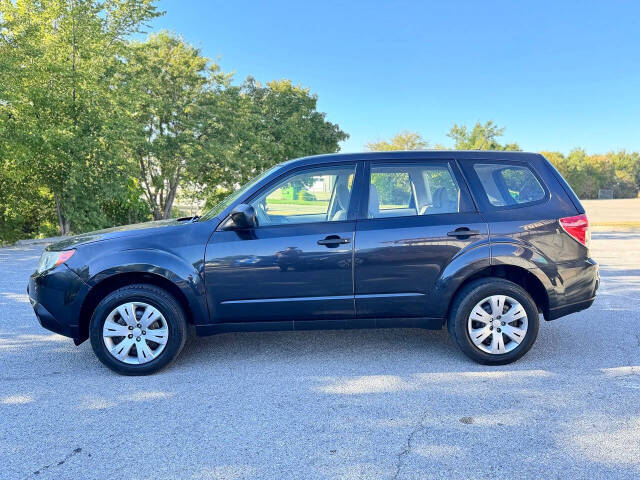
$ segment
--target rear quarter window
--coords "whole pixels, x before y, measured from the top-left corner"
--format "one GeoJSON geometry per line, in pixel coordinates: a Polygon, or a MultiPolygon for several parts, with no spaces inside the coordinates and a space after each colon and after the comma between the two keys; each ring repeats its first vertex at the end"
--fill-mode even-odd
{"type": "Polygon", "coordinates": [[[522,205],[530,204],[543,200],[547,194],[535,175],[529,167],[505,163],[475,163],[474,169],[479,179],[485,194],[491,205],[498,207],[522,205]]]}

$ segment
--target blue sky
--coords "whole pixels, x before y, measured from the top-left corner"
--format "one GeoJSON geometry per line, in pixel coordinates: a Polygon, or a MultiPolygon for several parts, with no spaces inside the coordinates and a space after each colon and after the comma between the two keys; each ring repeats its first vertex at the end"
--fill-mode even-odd
{"type": "Polygon", "coordinates": [[[503,141],[517,141],[524,150],[557,150],[566,152],[579,145],[592,154],[622,148],[640,151],[640,1],[436,1],[320,1],[314,2],[178,0],[164,0],[158,4],[167,14],[153,22],[152,30],[167,29],[180,34],[226,70],[235,72],[237,83],[250,74],[260,81],[287,78],[308,88],[319,96],[318,108],[352,137],[342,145],[343,152],[362,151],[366,142],[387,138],[402,130],[418,131],[429,142],[451,145],[446,133],[454,123],[471,125],[478,121],[492,120],[507,129],[503,141]]]}

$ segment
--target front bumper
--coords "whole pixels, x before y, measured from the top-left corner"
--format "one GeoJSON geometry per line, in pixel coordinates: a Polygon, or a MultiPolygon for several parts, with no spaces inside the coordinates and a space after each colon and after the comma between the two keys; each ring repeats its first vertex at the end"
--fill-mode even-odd
{"type": "Polygon", "coordinates": [[[50,271],[39,274],[35,273],[30,277],[27,292],[32,306],[40,324],[45,328],[61,335],[77,339],[81,337],[79,321],[82,304],[89,290],[88,286],[71,270],[63,264],[50,271]]]}

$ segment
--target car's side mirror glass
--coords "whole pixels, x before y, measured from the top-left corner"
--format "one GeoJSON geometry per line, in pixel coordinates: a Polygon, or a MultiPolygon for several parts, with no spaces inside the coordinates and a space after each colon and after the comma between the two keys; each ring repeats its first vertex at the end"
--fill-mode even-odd
{"type": "Polygon", "coordinates": [[[229,218],[225,223],[223,227],[225,230],[242,229],[252,229],[258,227],[258,219],[254,207],[247,204],[239,204],[232,211],[229,218]]]}

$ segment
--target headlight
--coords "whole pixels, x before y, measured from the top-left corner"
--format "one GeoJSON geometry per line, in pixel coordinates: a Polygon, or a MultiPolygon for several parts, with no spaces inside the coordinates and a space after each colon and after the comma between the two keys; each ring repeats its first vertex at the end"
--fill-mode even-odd
{"type": "Polygon", "coordinates": [[[75,253],[75,249],[71,250],[61,251],[46,251],[41,255],[36,272],[41,273],[57,266],[67,261],[75,253]]]}

